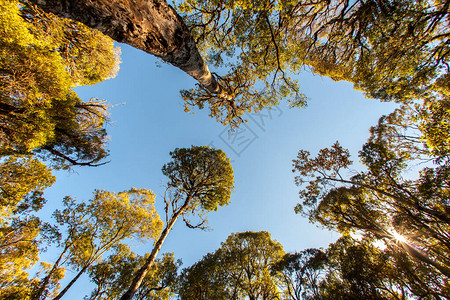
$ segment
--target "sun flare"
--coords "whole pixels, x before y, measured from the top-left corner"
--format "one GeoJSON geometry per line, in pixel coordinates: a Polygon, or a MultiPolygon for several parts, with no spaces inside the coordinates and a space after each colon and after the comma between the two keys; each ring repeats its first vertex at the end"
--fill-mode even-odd
{"type": "Polygon", "coordinates": [[[405,243],[407,242],[406,238],[398,233],[398,232],[394,230],[396,229],[392,229],[391,232],[393,236],[396,240],[400,242],[405,243]]]}

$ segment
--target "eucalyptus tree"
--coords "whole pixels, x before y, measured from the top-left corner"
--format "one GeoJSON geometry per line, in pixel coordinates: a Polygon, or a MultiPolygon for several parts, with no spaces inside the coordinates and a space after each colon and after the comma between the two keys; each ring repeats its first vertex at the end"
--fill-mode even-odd
{"type": "Polygon", "coordinates": [[[355,239],[345,235],[326,249],[327,260],[323,268],[327,271],[318,283],[318,299],[407,299],[411,298],[434,299],[445,299],[449,297],[448,286],[436,272],[430,272],[430,268],[423,264],[418,264],[413,261],[406,252],[402,251],[400,243],[391,243],[382,248],[380,244],[374,244],[372,238],[366,237],[355,239]]]}
{"type": "Polygon", "coordinates": [[[7,297],[19,299],[24,298],[28,290],[29,281],[27,269],[31,268],[39,259],[39,253],[44,247],[43,240],[53,237],[51,228],[32,214],[41,208],[45,202],[43,195],[44,189],[52,185],[55,179],[51,172],[42,162],[28,156],[11,156],[0,162],[0,280],[1,298],[7,297]]]}
{"type": "Polygon", "coordinates": [[[255,232],[250,232],[235,233],[231,234],[218,250],[205,256],[193,265],[183,270],[180,281],[180,288],[178,292],[181,299],[250,299],[254,300],[261,299],[267,300],[272,299],[282,299],[284,288],[282,279],[278,273],[271,272],[272,266],[285,255],[281,244],[271,239],[270,235],[267,231],[255,232]]]}
{"type": "Polygon", "coordinates": [[[186,225],[190,228],[204,228],[205,224],[207,220],[205,214],[211,211],[216,211],[219,206],[223,206],[228,204],[230,199],[230,194],[234,187],[233,171],[230,161],[222,150],[215,149],[205,146],[193,146],[190,148],[178,148],[170,153],[172,160],[163,166],[162,173],[168,177],[167,189],[164,197],[165,209],[165,225],[161,233],[157,239],[152,250],[145,260],[141,267],[133,275],[133,279],[127,291],[120,299],[132,299],[142,283],[146,275],[151,269],[164,242],[179,217],[182,217],[186,225]],[[202,220],[197,224],[193,224],[192,217],[198,217],[202,220]]]}
{"type": "Polygon", "coordinates": [[[68,167],[72,165],[96,165],[107,156],[105,123],[108,119],[106,102],[95,99],[83,102],[71,88],[82,85],[91,85],[115,76],[118,68],[118,54],[111,39],[80,24],[72,21],[59,19],[47,14],[25,1],[11,1],[1,0],[0,5],[1,10],[0,61],[1,76],[0,85],[0,156],[16,154],[20,155],[33,153],[45,157],[57,167],[68,167]]]}
{"type": "Polygon", "coordinates": [[[385,1],[381,0],[322,0],[278,1],[256,0],[184,0],[177,8],[182,14],[196,42],[210,65],[223,68],[229,72],[219,78],[223,85],[228,87],[235,101],[231,102],[219,98],[201,86],[182,92],[187,108],[196,107],[202,108],[208,103],[213,117],[224,123],[242,122],[239,118],[244,112],[252,110],[257,111],[266,106],[274,105],[284,98],[289,100],[292,106],[301,106],[305,104],[305,96],[301,94],[298,83],[290,77],[309,67],[313,72],[337,80],[351,81],[358,90],[365,92],[368,97],[403,102],[407,102],[417,98],[426,98],[439,94],[442,99],[441,88],[448,86],[449,34],[448,20],[450,3],[446,0],[433,1],[429,0],[412,1],[406,0],[385,1]]]}
{"type": "Polygon", "coordinates": [[[363,90],[369,97],[406,102],[418,97],[427,97],[436,92],[448,81],[448,40],[449,32],[447,22],[450,3],[445,0],[434,1],[424,0],[418,1],[398,0],[390,2],[380,0],[362,1],[337,0],[301,1],[249,1],[187,0],[177,5],[177,10],[184,16],[184,22],[174,9],[164,1],[148,3],[142,0],[90,1],[77,0],[66,6],[62,0],[43,1],[33,0],[37,5],[60,16],[73,18],[110,36],[114,39],[155,55],[187,72],[200,82],[195,89],[181,91],[186,103],[186,109],[209,107],[211,116],[223,123],[237,126],[243,121],[242,116],[245,112],[260,110],[264,107],[275,105],[282,99],[289,99],[290,105],[300,107],[306,105],[306,97],[301,93],[299,85],[291,76],[297,74],[305,67],[310,67],[314,72],[339,80],[346,80],[355,84],[355,88],[363,90]],[[216,67],[225,67],[228,73],[224,75],[211,74],[200,56],[198,49],[202,51],[208,63],[216,67]]]}
{"type": "Polygon", "coordinates": [[[78,203],[68,196],[64,200],[65,209],[55,211],[54,216],[59,225],[66,229],[60,244],[61,251],[55,261],[31,296],[32,300],[44,298],[50,293],[48,286],[54,276],[63,268],[70,266],[76,270],[76,274],[62,290],[54,294],[54,299],[60,299],[85,272],[92,266],[100,262],[104,254],[116,248],[121,249],[121,243],[130,238],[143,239],[155,238],[161,230],[162,223],[154,207],[154,195],[150,190],[132,188],[128,191],[117,193],[97,190],[93,198],[87,203],[78,203]]]}
{"type": "Polygon", "coordinates": [[[337,143],[331,147],[320,150],[316,158],[309,158],[309,151],[301,150],[294,162],[294,172],[297,172],[296,183],[304,188],[299,192],[302,202],[297,205],[296,211],[305,215],[312,221],[345,234],[358,231],[374,240],[382,240],[387,245],[407,254],[406,262],[398,262],[398,268],[412,263],[418,269],[426,269],[421,274],[423,281],[431,290],[436,289],[445,294],[448,289],[448,278],[450,278],[450,235],[450,207],[448,201],[449,179],[449,162],[447,137],[442,130],[448,126],[448,119],[438,117],[448,114],[448,100],[440,100],[433,105],[427,101],[424,105],[415,104],[402,107],[391,114],[381,118],[377,126],[371,127],[371,136],[360,152],[360,159],[366,169],[355,173],[350,177],[345,175],[351,164],[349,152],[337,143]],[[432,274],[433,280],[423,274],[432,274]]]}
{"type": "Polygon", "coordinates": [[[321,250],[311,248],[313,249],[307,249],[300,252],[292,253],[287,253],[279,260],[272,265],[271,270],[271,274],[278,276],[285,287],[286,295],[287,299],[297,300],[308,299],[308,298],[317,299],[319,294],[319,283],[322,278],[327,272],[325,265],[327,261],[327,255],[321,250]]]}
{"type": "MultiPolygon", "coordinates": [[[[106,259],[90,268],[89,273],[91,280],[96,284],[96,288],[91,294],[89,298],[93,300],[106,299],[118,299],[127,290],[132,278],[129,276],[141,266],[147,257],[138,255],[129,250],[126,246],[123,245],[106,259]]],[[[161,258],[157,259],[144,279],[133,299],[139,300],[152,299],[169,300],[174,296],[175,288],[177,281],[177,270],[182,261],[176,261],[174,257],[173,253],[165,253],[161,258]]]]}
{"type": "Polygon", "coordinates": [[[29,0],[47,12],[51,12],[61,17],[70,18],[100,31],[106,35],[119,42],[125,43],[156,56],[169,63],[179,68],[194,78],[209,91],[221,97],[225,95],[223,90],[209,70],[202,58],[188,29],[181,18],[174,9],[163,0],[150,2],[145,0],[116,0],[112,1],[96,0],[92,1],[76,0],[69,3],[62,0],[48,0],[44,1],[29,0]]]}

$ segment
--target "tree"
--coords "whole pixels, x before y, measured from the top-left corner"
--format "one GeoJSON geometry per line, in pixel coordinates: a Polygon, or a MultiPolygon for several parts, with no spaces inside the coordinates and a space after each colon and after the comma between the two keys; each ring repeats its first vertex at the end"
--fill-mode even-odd
{"type": "Polygon", "coordinates": [[[448,85],[449,29],[447,24],[450,4],[448,0],[433,1],[423,0],[418,1],[400,0],[391,1],[379,0],[361,0],[275,1],[187,0],[178,5],[178,10],[184,14],[185,21],[200,49],[204,52],[208,63],[218,67],[226,67],[229,71],[221,80],[227,83],[235,101],[231,102],[222,100],[200,86],[194,89],[182,92],[187,108],[196,107],[203,108],[206,102],[210,103],[211,115],[224,123],[241,122],[240,117],[244,112],[252,110],[257,111],[264,107],[277,104],[280,99],[290,99],[292,105],[299,106],[305,105],[305,98],[300,92],[298,84],[289,77],[293,74],[297,74],[305,67],[309,67],[313,72],[330,77],[335,80],[345,80],[354,83],[356,89],[364,91],[368,97],[404,102],[434,96],[440,92],[440,85],[448,85]]]}
{"type": "Polygon", "coordinates": [[[87,203],[78,203],[69,197],[64,198],[65,209],[61,211],[57,210],[54,215],[58,223],[66,228],[66,238],[60,243],[62,250],[55,262],[33,294],[31,299],[39,299],[46,296],[48,292],[47,286],[55,272],[63,266],[68,264],[77,270],[77,274],[62,291],[57,294],[54,299],[60,299],[75,282],[83,274],[94,264],[99,262],[104,254],[110,250],[119,247],[122,241],[129,238],[136,238],[140,239],[153,238],[159,234],[162,224],[154,207],[154,194],[148,190],[135,188],[117,194],[105,191],[96,191],[93,198],[87,203]]]}
{"type": "Polygon", "coordinates": [[[76,86],[97,83],[114,76],[118,68],[118,52],[114,49],[112,40],[87,28],[83,25],[72,21],[59,19],[45,13],[25,1],[9,1],[1,0],[0,68],[0,92],[0,155],[27,154],[34,153],[50,159],[57,167],[68,167],[72,165],[95,165],[107,156],[108,152],[105,148],[106,136],[104,125],[107,119],[107,107],[104,102],[94,99],[83,103],[71,89],[76,86]]]}
{"type": "Polygon", "coordinates": [[[26,270],[35,264],[39,260],[38,253],[44,246],[43,241],[52,234],[51,229],[48,224],[42,222],[31,214],[40,209],[46,201],[42,195],[44,189],[52,185],[55,179],[45,165],[37,160],[27,156],[11,156],[0,162],[0,281],[0,299],[22,299],[31,287],[26,270]]]}
{"type": "Polygon", "coordinates": [[[450,226],[448,198],[449,164],[446,137],[438,132],[448,121],[436,122],[436,118],[445,110],[447,100],[441,100],[434,110],[427,103],[405,106],[391,114],[381,118],[377,126],[371,127],[371,136],[359,154],[361,162],[368,168],[347,179],[343,173],[351,164],[349,152],[336,143],[329,149],[322,149],[316,158],[310,158],[307,151],[301,150],[294,162],[294,171],[299,172],[296,181],[298,185],[307,184],[306,188],[299,192],[303,202],[297,205],[296,211],[305,214],[312,221],[316,221],[328,228],[337,230],[342,233],[359,232],[373,240],[383,240],[385,244],[407,255],[407,259],[396,263],[399,268],[414,266],[418,270],[423,270],[418,276],[428,288],[444,295],[448,294],[448,278],[450,278],[450,240],[448,234],[450,226]],[[411,168],[425,164],[416,174],[411,174],[411,168]]]}
{"type": "Polygon", "coordinates": [[[380,244],[374,244],[372,239],[367,237],[353,238],[349,236],[343,236],[325,250],[326,259],[325,263],[321,268],[326,271],[322,272],[317,283],[317,292],[312,299],[411,299],[419,298],[430,299],[439,299],[448,298],[448,289],[441,285],[441,278],[428,270],[426,266],[414,263],[408,254],[391,244],[384,247],[380,244]]]}
{"type": "MultiPolygon", "coordinates": [[[[118,299],[127,289],[132,279],[129,275],[133,273],[142,265],[146,258],[135,254],[123,245],[119,250],[100,263],[92,267],[89,271],[91,279],[98,287],[91,293],[90,299],[94,300],[101,299],[118,299]]],[[[135,295],[134,299],[169,299],[173,294],[175,283],[176,285],[178,267],[182,262],[176,261],[172,253],[165,253],[161,259],[157,259],[144,279],[142,284],[135,295]]]]}
{"type": "Polygon", "coordinates": [[[296,300],[307,299],[317,299],[319,292],[319,281],[325,272],[324,264],[327,262],[327,256],[321,250],[315,249],[307,249],[298,253],[287,253],[277,262],[272,266],[271,270],[272,274],[278,275],[286,287],[286,296],[290,299],[296,300]]]}
{"type": "Polygon", "coordinates": [[[231,234],[218,250],[205,256],[201,260],[182,272],[179,293],[181,299],[249,299],[253,300],[260,299],[280,299],[281,293],[278,288],[281,282],[281,278],[271,273],[271,266],[285,255],[281,244],[272,240],[268,232],[262,231],[260,232],[244,232],[231,234]]]}
{"type": "Polygon", "coordinates": [[[307,65],[315,72],[339,80],[346,80],[354,83],[356,88],[364,91],[369,97],[406,102],[418,97],[425,98],[440,91],[439,84],[448,81],[448,28],[446,24],[449,8],[449,1],[417,1],[397,0],[389,3],[383,0],[360,1],[336,0],[302,1],[294,3],[287,1],[212,1],[189,0],[179,4],[177,8],[184,16],[187,28],[175,11],[163,1],[158,1],[158,5],[163,8],[157,13],[154,5],[143,5],[142,0],[108,2],[80,0],[67,5],[61,0],[43,1],[33,0],[40,6],[61,16],[70,17],[100,30],[114,39],[128,44],[153,54],[193,75],[201,83],[194,89],[182,92],[187,111],[193,107],[203,108],[207,102],[211,111],[210,115],[222,123],[237,126],[243,121],[242,114],[248,111],[257,111],[267,106],[276,105],[281,98],[289,99],[292,106],[305,106],[306,98],[300,91],[298,83],[291,78],[291,74],[296,74],[307,65]],[[196,43],[203,52],[208,62],[217,67],[225,67],[230,70],[226,76],[211,75],[197,51],[196,43]],[[164,23],[170,29],[165,31],[154,28],[164,23]]]}
{"type": "Polygon", "coordinates": [[[180,277],[179,288],[177,292],[181,300],[182,299],[197,299],[201,300],[208,299],[233,299],[233,291],[225,288],[224,287],[226,281],[226,275],[222,272],[218,272],[219,261],[217,255],[214,253],[208,253],[200,260],[191,266],[182,270],[180,277]]]}
{"type": "MultiPolygon", "coordinates": [[[[306,285],[305,295],[305,299],[403,299],[412,298],[413,295],[420,295],[421,297],[441,299],[439,294],[436,290],[430,289],[427,285],[420,281],[411,280],[411,275],[404,271],[414,272],[413,269],[401,268],[397,268],[397,262],[405,258],[405,253],[393,252],[376,248],[370,239],[363,238],[358,240],[354,239],[349,236],[344,236],[339,239],[328,247],[325,252],[326,259],[320,267],[320,275],[315,282],[313,290],[306,285]],[[419,286],[419,289],[414,289],[419,286]]],[[[421,271],[420,267],[416,272],[422,276],[421,271]]]]}
{"type": "Polygon", "coordinates": [[[60,0],[43,1],[35,0],[30,0],[45,11],[54,13],[59,16],[73,19],[101,32],[119,42],[125,43],[156,56],[169,63],[179,68],[197,80],[212,93],[216,94],[220,97],[226,97],[222,89],[213,76],[204,62],[187,28],[181,18],[172,7],[163,0],[151,2],[143,0],[120,0],[110,1],[98,0],[92,1],[80,0],[68,2],[60,0]]]}
{"type": "Polygon", "coordinates": [[[152,267],[164,241],[174,225],[178,217],[182,216],[184,221],[189,228],[202,228],[206,221],[205,214],[210,211],[216,211],[218,207],[228,204],[231,192],[234,187],[233,176],[233,170],[228,159],[222,150],[218,150],[205,146],[193,146],[190,148],[178,148],[170,153],[172,160],[163,166],[162,171],[168,178],[166,194],[164,198],[165,206],[165,218],[166,224],[155,244],[152,250],[141,267],[133,275],[133,279],[127,291],[120,299],[131,299],[142,283],[146,275],[152,267]],[[197,216],[203,219],[199,224],[193,225],[190,217],[197,216]]]}

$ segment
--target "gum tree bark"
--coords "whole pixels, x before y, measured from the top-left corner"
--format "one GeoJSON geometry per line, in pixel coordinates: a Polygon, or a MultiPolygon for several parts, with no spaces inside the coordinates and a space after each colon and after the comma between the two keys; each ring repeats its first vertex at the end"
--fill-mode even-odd
{"type": "Polygon", "coordinates": [[[101,32],[118,42],[124,43],[154,55],[179,68],[197,80],[213,94],[225,94],[203,60],[189,31],[182,19],[172,7],[164,0],[28,0],[45,11],[53,13],[61,17],[73,19],[101,32]]]}

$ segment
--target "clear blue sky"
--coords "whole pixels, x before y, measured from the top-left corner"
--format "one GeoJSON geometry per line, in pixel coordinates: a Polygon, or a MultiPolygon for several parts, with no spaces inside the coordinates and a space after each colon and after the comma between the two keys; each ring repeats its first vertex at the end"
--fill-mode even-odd
{"type": "MultiPolygon", "coordinates": [[[[157,196],[157,206],[162,216],[162,185],[165,179],[161,172],[162,165],[169,161],[169,152],[178,147],[189,147],[193,145],[212,145],[225,151],[232,160],[235,176],[235,190],[232,195],[230,205],[208,215],[209,225],[213,230],[205,231],[188,229],[180,219],[163,246],[162,252],[175,252],[175,257],[183,259],[183,267],[189,266],[207,253],[216,250],[231,232],[252,231],[266,230],[283,245],[286,251],[298,251],[312,247],[325,247],[337,238],[338,234],[322,230],[295,213],[293,209],[298,199],[298,189],[295,185],[291,164],[299,149],[305,149],[314,154],[320,149],[331,145],[337,140],[345,147],[349,148],[356,161],[358,151],[367,138],[369,126],[375,125],[380,116],[393,110],[393,104],[366,99],[361,93],[353,90],[351,84],[332,80],[305,72],[299,78],[304,93],[309,97],[308,106],[303,109],[290,109],[283,103],[271,112],[265,111],[251,119],[242,133],[229,140],[226,128],[209,118],[207,110],[196,111],[194,115],[183,112],[183,101],[179,95],[179,90],[193,87],[195,81],[181,71],[167,64],[157,67],[155,57],[125,45],[120,45],[122,50],[122,63],[117,77],[94,86],[75,89],[83,100],[93,97],[107,100],[114,106],[111,110],[111,123],[107,128],[109,136],[110,163],[97,168],[77,167],[72,172],[58,171],[56,184],[45,192],[48,203],[41,214],[48,215],[60,205],[63,197],[69,195],[81,200],[89,200],[95,188],[119,192],[133,187],[151,189],[157,196]]],[[[64,298],[68,299],[80,299],[90,292],[86,284],[88,280],[86,274],[84,279],[78,282],[64,298]]],[[[152,243],[142,244],[136,241],[132,249],[141,254],[151,251],[152,243]]],[[[50,252],[41,256],[45,260],[53,262],[50,252]]],[[[73,277],[73,273],[67,271],[66,279],[73,277]]]]}

